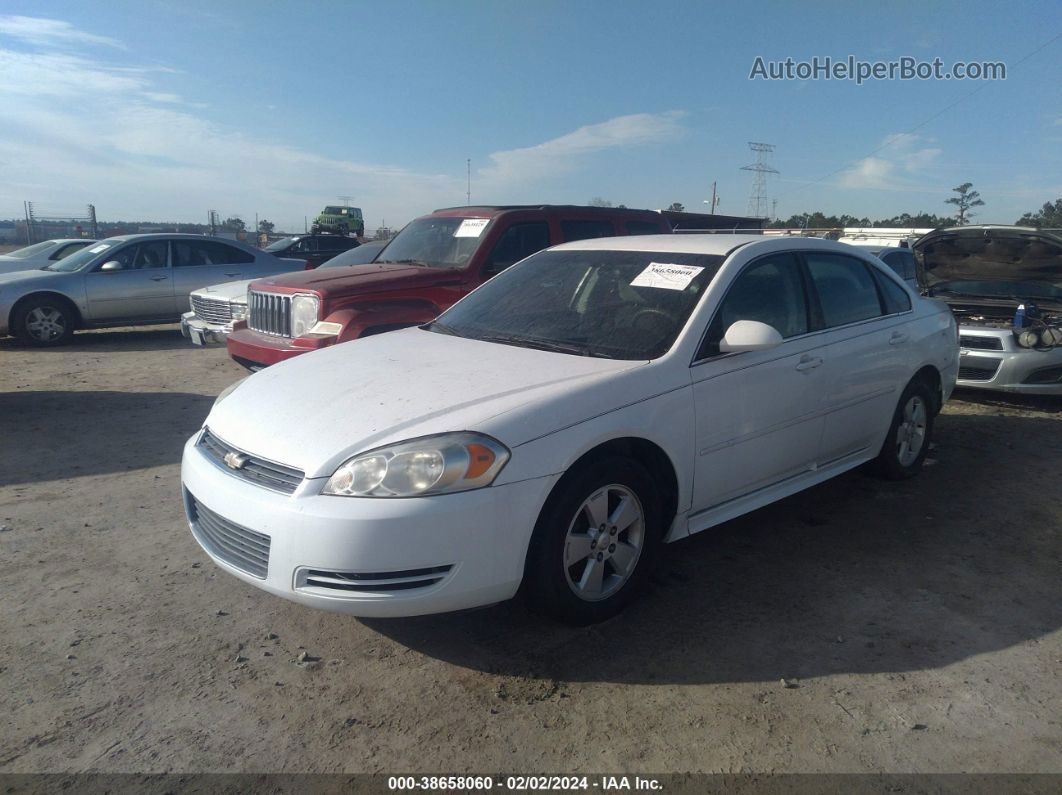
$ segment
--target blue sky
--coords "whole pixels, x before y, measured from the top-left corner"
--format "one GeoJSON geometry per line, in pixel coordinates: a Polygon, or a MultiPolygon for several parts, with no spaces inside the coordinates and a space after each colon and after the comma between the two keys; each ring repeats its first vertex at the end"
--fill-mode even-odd
{"type": "Polygon", "coordinates": [[[465,158],[471,158],[474,203],[584,202],[597,195],[630,206],[657,208],[676,201],[699,210],[717,180],[722,213],[744,214],[751,186],[749,140],[776,144],[768,190],[780,216],[817,209],[877,217],[922,210],[944,214],[951,186],[972,181],[986,202],[977,221],[1008,223],[1062,194],[1062,37],[1021,64],[1019,60],[1062,31],[1062,6],[1055,0],[1011,4],[880,2],[863,9],[854,4],[559,2],[170,2],[26,2],[6,0],[0,21],[0,217],[20,217],[25,198],[59,211],[93,201],[101,217],[200,221],[209,209],[253,219],[255,213],[291,229],[342,194],[364,209],[368,224],[398,225],[433,207],[465,203],[465,158]],[[868,61],[900,58],[1006,62],[1006,81],[785,81],[748,80],[753,61],[849,56],[868,61]],[[938,111],[982,85],[981,90],[913,131],[938,111]]]}

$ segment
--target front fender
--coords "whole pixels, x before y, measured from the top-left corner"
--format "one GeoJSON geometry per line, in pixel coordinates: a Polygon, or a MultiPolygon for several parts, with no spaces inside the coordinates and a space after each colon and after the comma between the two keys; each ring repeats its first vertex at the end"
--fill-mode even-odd
{"type": "Polygon", "coordinates": [[[439,308],[430,302],[418,301],[403,301],[399,302],[381,302],[365,303],[344,307],[328,314],[323,321],[340,324],[342,328],[338,338],[338,343],[356,339],[369,329],[381,326],[412,326],[430,322],[440,313],[439,308]]]}

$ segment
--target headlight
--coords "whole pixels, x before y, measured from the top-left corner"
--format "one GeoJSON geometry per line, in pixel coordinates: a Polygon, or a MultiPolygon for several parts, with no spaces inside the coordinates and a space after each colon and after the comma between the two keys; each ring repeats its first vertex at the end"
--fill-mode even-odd
{"type": "Polygon", "coordinates": [[[230,301],[230,310],[231,316],[234,321],[242,320],[246,318],[248,313],[248,304],[244,301],[230,301]]]}
{"type": "Polygon", "coordinates": [[[1025,330],[1017,333],[1017,340],[1019,345],[1023,347],[1030,348],[1036,347],[1040,341],[1040,336],[1035,330],[1025,330]]]}
{"type": "Polygon", "coordinates": [[[213,408],[217,406],[243,383],[249,376],[245,376],[227,387],[217,396],[213,404],[213,408]]]}
{"type": "Polygon", "coordinates": [[[407,497],[459,492],[490,486],[509,459],[510,453],[506,447],[491,437],[471,432],[456,432],[407,441],[363,453],[345,462],[331,477],[323,490],[324,494],[361,497],[407,497]]]}
{"type": "Polygon", "coordinates": [[[299,294],[292,297],[291,302],[291,329],[292,337],[299,337],[304,335],[317,323],[320,303],[318,296],[299,294]]]}

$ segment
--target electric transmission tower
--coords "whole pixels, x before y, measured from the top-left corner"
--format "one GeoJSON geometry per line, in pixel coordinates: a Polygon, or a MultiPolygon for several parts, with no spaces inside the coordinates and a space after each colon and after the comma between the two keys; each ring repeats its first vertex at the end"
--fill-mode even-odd
{"type": "Polygon", "coordinates": [[[766,174],[771,173],[776,174],[781,173],[769,165],[768,160],[769,153],[774,151],[774,145],[766,143],[754,142],[748,142],[749,148],[756,153],[757,158],[755,163],[740,168],[754,172],[753,182],[747,210],[747,215],[751,217],[764,218],[768,217],[768,201],[766,193],[766,174]]]}

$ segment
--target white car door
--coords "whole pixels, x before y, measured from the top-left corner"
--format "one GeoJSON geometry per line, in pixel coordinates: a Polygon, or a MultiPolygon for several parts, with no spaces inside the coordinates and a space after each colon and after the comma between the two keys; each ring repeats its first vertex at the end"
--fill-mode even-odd
{"type": "Polygon", "coordinates": [[[851,456],[876,455],[878,451],[869,449],[881,436],[891,419],[899,398],[909,337],[906,327],[911,307],[909,296],[896,284],[891,285],[898,294],[887,292],[891,281],[883,273],[875,276],[871,266],[858,258],[832,252],[810,252],[803,254],[812,287],[812,305],[824,330],[821,335],[828,343],[823,370],[826,388],[822,393],[821,411],[826,417],[818,457],[823,467],[851,456]]]}
{"type": "Polygon", "coordinates": [[[693,512],[704,511],[813,468],[822,430],[822,415],[816,409],[822,399],[826,341],[810,332],[811,326],[804,275],[799,261],[792,253],[784,252],[755,259],[734,279],[710,324],[692,371],[696,424],[693,512]],[[784,337],[781,346],[768,350],[721,354],[717,345],[728,327],[737,320],[756,320],[772,326],[784,337]]]}

